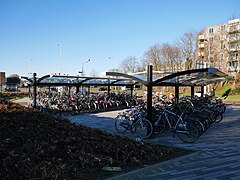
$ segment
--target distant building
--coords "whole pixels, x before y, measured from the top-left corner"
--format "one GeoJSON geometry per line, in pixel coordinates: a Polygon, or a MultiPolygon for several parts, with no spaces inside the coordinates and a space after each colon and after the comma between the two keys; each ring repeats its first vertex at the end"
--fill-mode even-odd
{"type": "Polygon", "coordinates": [[[3,91],[3,86],[7,85],[6,84],[6,79],[5,72],[0,72],[0,91],[3,91]]]}
{"type": "Polygon", "coordinates": [[[1,86],[6,84],[6,77],[5,72],[0,72],[0,84],[1,86]]]}
{"type": "Polygon", "coordinates": [[[226,73],[230,75],[235,76],[237,72],[240,72],[240,56],[239,58],[240,52],[240,19],[234,19],[222,24],[215,25],[206,27],[203,31],[198,34],[196,42],[196,60],[197,60],[195,65],[203,64],[207,67],[213,67],[217,68],[226,73]]]}

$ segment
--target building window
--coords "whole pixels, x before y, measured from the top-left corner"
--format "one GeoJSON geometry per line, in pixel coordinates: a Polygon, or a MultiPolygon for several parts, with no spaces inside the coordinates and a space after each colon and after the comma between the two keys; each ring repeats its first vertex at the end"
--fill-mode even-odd
{"type": "Polygon", "coordinates": [[[229,56],[230,60],[237,60],[238,54],[238,52],[231,52],[229,56]]]}
{"type": "Polygon", "coordinates": [[[209,33],[213,33],[214,32],[213,28],[209,28],[209,33]]]}
{"type": "Polygon", "coordinates": [[[229,31],[232,31],[237,30],[237,25],[235,24],[230,26],[229,27],[229,31]]]}
{"type": "Polygon", "coordinates": [[[226,30],[226,26],[224,25],[221,26],[221,31],[225,31],[226,30]]]}
{"type": "Polygon", "coordinates": [[[231,43],[230,45],[230,49],[233,49],[231,50],[236,49],[237,45],[236,43],[231,43]]]}
{"type": "Polygon", "coordinates": [[[222,52],[220,55],[220,59],[224,59],[224,54],[222,52]]]}
{"type": "Polygon", "coordinates": [[[213,47],[211,46],[209,46],[209,51],[212,51],[213,49],[213,47]]]}
{"type": "Polygon", "coordinates": [[[231,61],[233,62],[229,62],[229,66],[232,67],[238,67],[238,62],[236,61],[231,61]]]}
{"type": "Polygon", "coordinates": [[[213,37],[210,37],[209,40],[209,42],[213,42],[213,37]]]}
{"type": "Polygon", "coordinates": [[[236,34],[230,34],[229,38],[231,42],[232,41],[236,39],[236,34]]]}
{"type": "Polygon", "coordinates": [[[226,40],[226,35],[221,35],[220,37],[220,41],[222,41],[226,40]]]}
{"type": "Polygon", "coordinates": [[[226,44],[225,43],[221,43],[221,44],[220,48],[223,49],[227,48],[226,47],[226,44]]]}

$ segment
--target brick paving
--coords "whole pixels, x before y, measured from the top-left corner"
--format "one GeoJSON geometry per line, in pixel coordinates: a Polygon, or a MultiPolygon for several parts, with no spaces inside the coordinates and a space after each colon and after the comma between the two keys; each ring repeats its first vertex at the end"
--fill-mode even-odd
{"type": "Polygon", "coordinates": [[[14,101],[14,102],[19,104],[23,106],[27,106],[26,107],[30,105],[32,101],[33,100],[29,100],[31,99],[27,97],[20,99],[14,101]]]}
{"type": "MultiPolygon", "coordinates": [[[[240,106],[228,105],[226,112],[225,112],[223,121],[212,125],[196,142],[190,144],[182,142],[177,136],[173,138],[172,134],[168,132],[160,135],[156,135],[152,138],[147,140],[148,142],[171,146],[175,147],[191,149],[196,151],[194,153],[167,161],[146,167],[117,176],[109,178],[109,180],[118,180],[124,179],[128,180],[143,179],[182,179],[236,179],[240,179],[240,106]]],[[[93,114],[85,114],[77,116],[67,117],[72,121],[91,127],[101,129],[111,133],[116,133],[114,126],[114,118],[119,111],[111,111],[113,112],[108,112],[93,114]]],[[[135,138],[133,134],[128,133],[124,135],[135,138]]]]}
{"type": "MultiPolygon", "coordinates": [[[[191,149],[197,152],[167,161],[149,166],[117,176],[109,178],[109,180],[120,180],[124,179],[128,180],[143,179],[149,179],[153,180],[164,179],[206,179],[223,180],[227,179],[240,180],[240,105],[228,105],[222,122],[213,125],[195,142],[191,144],[183,143],[177,136],[173,138],[171,133],[167,132],[147,140],[148,142],[171,146],[175,147],[191,149]]],[[[86,114],[75,116],[67,116],[71,121],[94,128],[98,128],[111,133],[117,134],[114,125],[114,119],[119,111],[111,111],[113,112],[108,112],[93,114],[86,114]]],[[[125,135],[131,138],[136,138],[132,133],[126,133],[125,135]]]]}

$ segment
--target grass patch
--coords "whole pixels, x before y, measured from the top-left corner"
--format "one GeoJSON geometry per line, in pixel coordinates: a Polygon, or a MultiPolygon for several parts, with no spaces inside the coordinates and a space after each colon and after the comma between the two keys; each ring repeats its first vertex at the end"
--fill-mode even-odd
{"type": "Polygon", "coordinates": [[[226,98],[229,99],[240,99],[240,95],[230,95],[226,98]]]}
{"type": "Polygon", "coordinates": [[[225,86],[220,89],[215,91],[215,96],[221,98],[224,93],[231,88],[229,87],[231,86],[225,86]]]}

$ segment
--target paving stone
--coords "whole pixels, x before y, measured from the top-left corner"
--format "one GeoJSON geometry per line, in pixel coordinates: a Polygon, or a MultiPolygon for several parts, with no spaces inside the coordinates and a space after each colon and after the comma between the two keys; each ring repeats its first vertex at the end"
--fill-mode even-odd
{"type": "MultiPolygon", "coordinates": [[[[177,136],[173,139],[172,133],[164,132],[163,134],[157,135],[150,139],[146,140],[146,142],[161,144],[181,148],[185,148],[195,150],[196,152],[189,155],[160,163],[141,169],[123,174],[116,177],[108,178],[113,180],[118,179],[152,179],[150,180],[157,179],[200,179],[240,179],[240,155],[239,151],[240,147],[240,106],[229,105],[224,115],[223,121],[217,124],[213,124],[197,141],[191,144],[183,143],[177,136]]],[[[119,111],[112,112],[106,112],[94,114],[86,114],[77,116],[69,117],[71,121],[95,128],[98,128],[108,132],[117,134],[114,125],[114,119],[119,111]]],[[[133,134],[129,133],[123,135],[134,139],[133,134]]]]}

